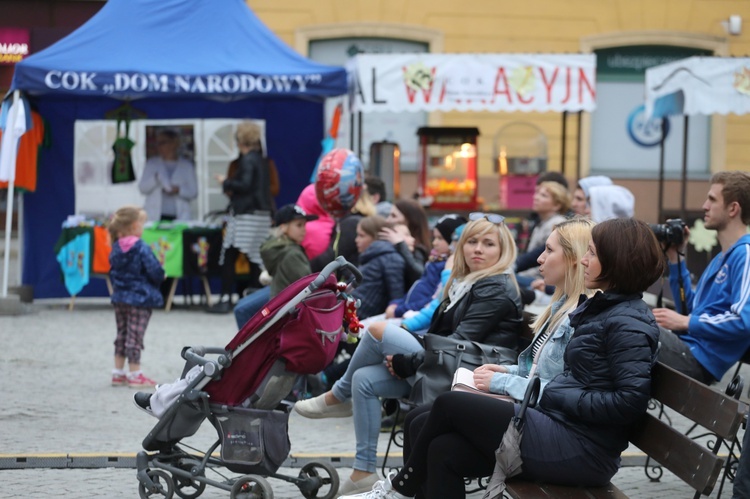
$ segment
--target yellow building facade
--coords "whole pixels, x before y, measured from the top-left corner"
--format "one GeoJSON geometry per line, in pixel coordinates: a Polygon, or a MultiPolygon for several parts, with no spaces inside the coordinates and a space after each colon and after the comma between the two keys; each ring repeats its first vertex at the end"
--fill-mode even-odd
{"type": "MultiPolygon", "coordinates": [[[[674,49],[702,55],[743,56],[750,54],[750,25],[737,31],[736,21],[750,21],[750,0],[528,0],[524,2],[501,0],[467,0],[463,2],[439,0],[248,0],[248,5],[270,29],[300,53],[308,57],[315,41],[369,39],[402,40],[422,43],[430,53],[597,53],[597,112],[569,115],[565,120],[565,142],[563,146],[563,120],[561,114],[466,112],[431,113],[425,118],[430,126],[479,127],[481,134],[478,141],[480,194],[488,207],[498,206],[497,136],[509,123],[531,123],[544,134],[548,150],[548,170],[563,171],[570,181],[589,174],[605,174],[632,190],[636,197],[636,216],[650,222],[658,221],[657,185],[658,153],[654,148],[643,161],[628,168],[626,153],[613,152],[608,158],[607,137],[600,137],[602,128],[617,131],[623,123],[607,115],[605,110],[617,105],[618,84],[630,93],[638,87],[627,87],[628,82],[642,80],[642,62],[668,60],[660,57],[674,49]],[[731,30],[727,22],[734,15],[731,30]]],[[[728,169],[750,170],[750,116],[714,116],[690,125],[694,133],[699,133],[691,158],[696,163],[689,172],[686,193],[686,209],[699,211],[708,187],[707,180],[711,172],[728,169]]],[[[680,171],[667,173],[663,206],[667,213],[681,208],[680,171]]],[[[416,173],[401,173],[401,197],[408,197],[416,190],[416,173]]],[[[680,161],[673,152],[682,150],[680,134],[675,131],[674,145],[667,152],[670,162],[680,161]]],[[[675,130],[684,125],[682,117],[672,117],[675,130]]]]}

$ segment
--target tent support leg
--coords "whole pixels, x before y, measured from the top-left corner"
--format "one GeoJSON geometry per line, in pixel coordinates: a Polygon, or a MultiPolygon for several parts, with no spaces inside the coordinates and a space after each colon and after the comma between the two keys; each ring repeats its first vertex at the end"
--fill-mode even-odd
{"type": "Polygon", "coordinates": [[[12,219],[14,195],[14,179],[10,178],[8,183],[6,212],[5,235],[4,245],[5,249],[3,263],[2,293],[0,297],[5,298],[8,296],[8,278],[10,263],[10,249],[12,226],[12,219]]]}

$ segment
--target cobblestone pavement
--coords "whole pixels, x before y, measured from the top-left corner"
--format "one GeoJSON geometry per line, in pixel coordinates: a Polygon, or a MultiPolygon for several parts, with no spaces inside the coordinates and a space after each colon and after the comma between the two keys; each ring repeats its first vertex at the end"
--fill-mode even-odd
{"type": "MultiPolygon", "coordinates": [[[[131,461],[155,420],[135,409],[131,400],[134,389],[110,387],[114,333],[114,314],[106,300],[80,299],[73,311],[66,310],[67,302],[43,300],[29,306],[26,315],[0,318],[0,387],[0,463],[16,462],[25,456],[28,464],[37,459],[57,465],[68,455],[85,463],[99,458],[104,466],[111,462],[121,467],[95,469],[34,467],[0,470],[0,498],[138,498],[138,484],[131,461]]],[[[145,373],[159,382],[168,382],[178,377],[184,367],[179,352],[184,345],[222,346],[235,334],[234,316],[207,314],[198,309],[186,309],[179,301],[171,312],[155,311],[146,334],[142,365],[145,373]]],[[[352,454],[354,447],[352,419],[308,420],[293,413],[289,423],[293,455],[316,453],[324,456],[352,454]]],[[[667,474],[658,482],[650,483],[639,466],[624,466],[612,481],[629,496],[635,498],[683,498],[692,496],[692,491],[674,476],[667,474]]],[[[187,441],[204,450],[216,438],[213,428],[207,421],[195,436],[187,441]]],[[[271,479],[276,498],[297,498],[301,495],[295,485],[271,479]]],[[[202,496],[208,499],[229,497],[229,493],[209,486],[202,496]]],[[[350,457],[336,464],[341,478],[349,475],[350,457]]],[[[636,449],[628,449],[626,464],[643,460],[636,449]]],[[[299,467],[283,467],[279,473],[297,475],[299,467]]],[[[383,434],[379,449],[384,452],[387,436],[383,434]]],[[[731,490],[722,495],[730,498],[731,490]]]]}

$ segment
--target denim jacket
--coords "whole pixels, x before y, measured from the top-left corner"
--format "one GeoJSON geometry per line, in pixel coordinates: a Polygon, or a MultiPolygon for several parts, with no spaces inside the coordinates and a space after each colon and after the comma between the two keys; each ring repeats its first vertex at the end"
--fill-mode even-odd
{"type": "MultiPolygon", "coordinates": [[[[564,352],[574,331],[570,324],[567,314],[548,339],[540,353],[537,365],[537,373],[541,380],[540,395],[547,383],[558,374],[562,372],[564,367],[564,352]]],[[[490,392],[509,395],[518,401],[523,399],[528,383],[528,378],[533,362],[532,343],[518,356],[518,365],[503,366],[508,369],[508,373],[495,373],[490,383],[490,392]]],[[[552,304],[552,316],[561,307],[567,298],[564,295],[561,299],[552,304]]]]}

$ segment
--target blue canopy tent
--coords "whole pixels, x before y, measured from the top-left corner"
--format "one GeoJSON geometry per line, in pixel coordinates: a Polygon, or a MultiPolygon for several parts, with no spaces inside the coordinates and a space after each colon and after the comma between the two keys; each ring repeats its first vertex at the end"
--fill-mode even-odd
{"type": "MultiPolygon", "coordinates": [[[[10,91],[20,90],[47,121],[52,146],[39,156],[37,192],[26,194],[23,233],[23,283],[33,285],[36,298],[67,296],[52,249],[64,219],[75,210],[73,156],[75,120],[104,119],[105,113],[125,101],[131,101],[151,119],[214,118],[257,118],[266,120],[268,154],[274,158],[283,184],[278,203],[293,202],[307,183],[320,152],[324,131],[323,100],[328,97],[344,94],[347,90],[345,69],[311,62],[280,41],[251,11],[242,0],[109,0],[95,16],[66,38],[17,64],[10,91]]],[[[100,282],[85,288],[85,294],[101,295],[106,292],[100,282]]]]}

